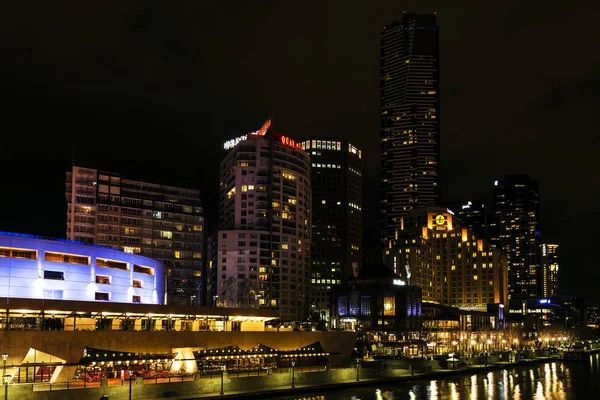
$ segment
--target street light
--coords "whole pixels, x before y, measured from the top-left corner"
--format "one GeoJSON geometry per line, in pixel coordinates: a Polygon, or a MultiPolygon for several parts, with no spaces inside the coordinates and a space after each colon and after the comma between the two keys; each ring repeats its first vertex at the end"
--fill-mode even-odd
{"type": "Polygon", "coordinates": [[[356,381],[359,382],[359,370],[360,362],[360,358],[356,358],[356,381]]]}
{"type": "Polygon", "coordinates": [[[292,379],[291,388],[295,388],[295,361],[291,361],[292,370],[291,368],[292,375],[292,379]]]}
{"type": "Polygon", "coordinates": [[[227,366],[223,365],[221,367],[221,386],[220,395],[223,395],[224,393],[224,372],[226,367],[227,366]]]}
{"type": "Polygon", "coordinates": [[[6,362],[8,358],[8,352],[7,354],[6,352],[1,354],[3,361],[3,384],[5,387],[5,394],[4,396],[5,400],[8,399],[8,385],[10,381],[11,377],[11,375],[6,374],[6,362]]]}
{"type": "Polygon", "coordinates": [[[219,296],[218,295],[214,295],[213,298],[214,306],[217,306],[217,300],[219,296]]]}
{"type": "Polygon", "coordinates": [[[129,400],[133,399],[132,398],[132,381],[133,369],[134,371],[133,365],[129,365],[129,400]]]}

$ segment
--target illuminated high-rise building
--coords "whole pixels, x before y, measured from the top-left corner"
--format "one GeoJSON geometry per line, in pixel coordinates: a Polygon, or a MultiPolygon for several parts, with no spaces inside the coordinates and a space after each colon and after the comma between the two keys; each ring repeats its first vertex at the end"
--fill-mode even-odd
{"type": "Polygon", "coordinates": [[[446,207],[453,211],[455,216],[460,222],[460,226],[470,229],[479,238],[488,240],[487,229],[487,217],[485,205],[482,201],[478,200],[472,201],[465,201],[443,202],[442,206],[446,207]]]}
{"type": "Polygon", "coordinates": [[[202,305],[203,236],[204,222],[200,191],[196,190],[126,179],[112,172],[104,172],[93,169],[73,166],[66,176],[67,223],[66,235],[68,239],[105,246],[131,253],[146,256],[160,261],[168,268],[167,281],[167,303],[179,305],[202,305]]]}
{"type": "Polygon", "coordinates": [[[362,152],[347,141],[316,138],[301,142],[301,146],[311,157],[312,213],[311,272],[311,306],[313,311],[318,312],[321,317],[330,309],[328,292],[332,285],[340,283],[354,274],[353,266],[360,269],[362,262],[362,152]]]}
{"type": "Polygon", "coordinates": [[[559,246],[556,244],[542,243],[540,247],[540,268],[541,272],[540,281],[540,296],[544,298],[557,297],[559,294],[559,257],[558,250],[559,246]]]}
{"type": "Polygon", "coordinates": [[[474,232],[455,223],[453,212],[447,208],[435,207],[426,207],[419,209],[411,210],[396,238],[389,241],[384,253],[384,261],[389,268],[413,285],[419,286],[422,290],[423,301],[434,302],[457,307],[470,307],[485,310],[488,304],[496,303],[507,304],[508,299],[507,284],[507,265],[505,256],[499,251],[491,248],[486,241],[477,237],[474,232]]]}
{"type": "Polygon", "coordinates": [[[439,37],[435,14],[404,14],[402,20],[386,25],[381,33],[381,215],[382,242],[386,243],[394,237],[395,230],[400,229],[401,220],[411,209],[437,204],[440,197],[440,164],[439,59],[438,45],[439,37]]]}
{"type": "Polygon", "coordinates": [[[303,321],[309,313],[311,218],[311,175],[310,158],[298,143],[288,137],[269,130],[270,120],[261,130],[227,142],[225,146],[228,152],[221,164],[220,181],[220,200],[217,263],[217,305],[236,307],[255,307],[278,311],[282,320],[291,321],[303,321]]]}
{"type": "Polygon", "coordinates": [[[526,175],[507,175],[502,179],[494,182],[494,231],[491,235],[493,244],[506,255],[508,264],[508,282],[510,303],[518,307],[527,299],[537,297],[539,292],[538,272],[539,266],[538,253],[539,204],[538,183],[532,180],[526,175]]]}

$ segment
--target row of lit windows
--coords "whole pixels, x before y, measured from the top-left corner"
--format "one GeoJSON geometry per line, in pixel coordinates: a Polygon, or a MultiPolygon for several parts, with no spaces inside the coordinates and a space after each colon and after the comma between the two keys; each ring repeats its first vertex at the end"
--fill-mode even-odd
{"type": "Polygon", "coordinates": [[[315,168],[326,168],[341,169],[341,165],[337,164],[326,164],[316,163],[312,163],[312,167],[315,168]]]}
{"type": "MultiPolygon", "coordinates": [[[[87,265],[91,264],[89,256],[77,255],[53,252],[44,252],[44,261],[67,263],[72,264],[87,265]]],[[[29,259],[33,260],[37,259],[37,251],[35,250],[18,249],[10,248],[0,248],[0,257],[21,258],[29,259]]],[[[96,266],[125,270],[129,270],[129,264],[126,262],[97,258],[96,261],[96,266]]],[[[154,276],[154,272],[153,268],[138,265],[134,265],[134,272],[146,273],[154,276]]]]}
{"type": "Polygon", "coordinates": [[[310,141],[302,142],[300,147],[304,150],[313,149],[332,150],[341,151],[341,142],[334,141],[316,140],[312,140],[310,141]]]}

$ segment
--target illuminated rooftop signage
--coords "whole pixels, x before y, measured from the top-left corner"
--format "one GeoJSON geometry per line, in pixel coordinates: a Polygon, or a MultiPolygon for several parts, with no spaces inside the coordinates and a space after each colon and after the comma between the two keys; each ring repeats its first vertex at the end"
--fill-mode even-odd
{"type": "Polygon", "coordinates": [[[271,119],[269,118],[263,125],[259,130],[231,139],[227,141],[223,144],[223,148],[226,150],[233,148],[240,142],[248,139],[248,136],[264,136],[270,127],[271,125],[271,119]]]}
{"type": "Polygon", "coordinates": [[[280,142],[285,145],[295,148],[301,148],[301,144],[290,138],[286,136],[281,136],[280,138],[280,142]]]}
{"type": "Polygon", "coordinates": [[[403,286],[406,285],[406,282],[400,279],[394,279],[393,282],[394,286],[395,285],[403,286]]]}
{"type": "Polygon", "coordinates": [[[224,150],[228,150],[235,147],[238,143],[242,141],[247,140],[247,135],[243,135],[236,138],[226,141],[223,145],[224,150]]]}

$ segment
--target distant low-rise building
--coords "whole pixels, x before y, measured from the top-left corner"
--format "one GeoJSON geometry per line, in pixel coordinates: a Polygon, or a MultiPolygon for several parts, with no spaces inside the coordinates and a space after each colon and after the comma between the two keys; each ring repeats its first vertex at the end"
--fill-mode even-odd
{"type": "Polygon", "coordinates": [[[415,286],[409,286],[406,281],[381,264],[366,266],[339,285],[334,286],[331,290],[332,302],[332,323],[334,328],[351,329],[365,331],[381,331],[396,332],[397,337],[408,336],[408,332],[420,331],[421,325],[421,289],[415,286]]]}

